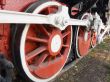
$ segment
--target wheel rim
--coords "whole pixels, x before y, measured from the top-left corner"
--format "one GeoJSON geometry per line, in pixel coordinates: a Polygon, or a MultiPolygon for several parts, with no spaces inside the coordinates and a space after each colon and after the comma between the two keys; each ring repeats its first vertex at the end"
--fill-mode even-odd
{"type": "MultiPolygon", "coordinates": [[[[76,49],[77,55],[78,57],[82,57],[86,55],[87,55],[88,52],[90,48],[91,38],[91,31],[86,31],[84,27],[78,27],[77,34],[76,38],[77,36],[76,41],[76,49]]],[[[86,14],[83,15],[82,19],[85,19],[90,15],[86,13],[86,14]]]]}
{"type": "MultiPolygon", "coordinates": [[[[67,27],[67,29],[63,31],[61,31],[53,26],[49,25],[26,25],[26,26],[23,31],[21,39],[20,49],[21,55],[22,65],[24,70],[29,78],[34,81],[47,81],[55,77],[61,70],[65,64],[69,54],[71,48],[72,34],[71,26],[67,27]],[[58,47],[53,47],[56,46],[58,47]]],[[[35,13],[48,14],[55,12],[57,8],[59,5],[60,4],[55,2],[51,3],[52,2],[48,2],[48,6],[46,5],[45,7],[44,5],[40,6],[41,10],[37,8],[34,12],[35,13]],[[53,4],[53,3],[54,3],[54,7],[53,4]]]]}

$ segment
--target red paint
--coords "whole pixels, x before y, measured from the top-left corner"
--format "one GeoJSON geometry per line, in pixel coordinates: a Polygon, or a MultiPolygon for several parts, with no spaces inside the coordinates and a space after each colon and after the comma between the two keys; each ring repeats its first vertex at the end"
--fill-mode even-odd
{"type": "Polygon", "coordinates": [[[4,7],[6,4],[6,0],[0,0],[1,9],[4,9],[4,7]]]}
{"type": "Polygon", "coordinates": [[[0,0],[0,5],[6,5],[6,0],[0,0]]]}
{"type": "Polygon", "coordinates": [[[78,50],[80,55],[83,56],[87,55],[88,51],[89,53],[91,39],[91,32],[89,30],[88,34],[88,38],[86,42],[84,39],[84,33],[85,33],[84,29],[79,28],[81,29],[79,29],[78,40],[78,50]]]}
{"type": "Polygon", "coordinates": [[[72,11],[71,9],[72,12],[71,13],[73,16],[77,14],[79,12],[78,9],[79,8],[72,7],[72,11]]]}
{"type": "Polygon", "coordinates": [[[9,41],[10,43],[10,25],[8,24],[1,24],[0,27],[0,45],[1,43],[0,48],[0,53],[4,53],[5,57],[9,59],[11,58],[10,53],[11,50],[10,49],[9,43],[10,45],[9,41]]]}
{"type": "MultiPolygon", "coordinates": [[[[4,53],[5,57],[8,57],[6,58],[11,59],[11,48],[10,43],[11,45],[12,40],[10,40],[11,35],[10,34],[11,31],[9,30],[11,30],[10,25],[11,24],[0,24],[0,53],[4,53]]],[[[1,5],[0,9],[8,10],[15,11],[25,11],[26,8],[31,4],[36,1],[38,0],[0,0],[0,7],[1,5]]]]}
{"type": "MultiPolygon", "coordinates": [[[[88,54],[91,44],[91,31],[88,31],[88,36],[86,42],[84,38],[85,36],[86,29],[82,28],[84,27],[79,27],[78,38],[78,44],[77,42],[78,47],[78,51],[79,55],[83,57],[84,56],[88,54]]],[[[87,15],[83,15],[85,16],[81,19],[85,19],[89,16],[87,15]]]]}

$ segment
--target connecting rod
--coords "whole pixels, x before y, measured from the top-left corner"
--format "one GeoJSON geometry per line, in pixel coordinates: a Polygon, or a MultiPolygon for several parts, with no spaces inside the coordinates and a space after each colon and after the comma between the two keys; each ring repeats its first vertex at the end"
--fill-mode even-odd
{"type": "Polygon", "coordinates": [[[47,15],[37,14],[22,12],[11,11],[5,10],[0,10],[0,23],[7,23],[22,24],[50,24],[60,29],[60,30],[64,30],[68,25],[76,25],[89,27],[87,26],[91,24],[90,23],[89,18],[88,20],[84,20],[74,19],[70,18],[69,14],[68,13],[68,7],[64,6],[59,6],[59,8],[57,12],[52,14],[47,15]]]}

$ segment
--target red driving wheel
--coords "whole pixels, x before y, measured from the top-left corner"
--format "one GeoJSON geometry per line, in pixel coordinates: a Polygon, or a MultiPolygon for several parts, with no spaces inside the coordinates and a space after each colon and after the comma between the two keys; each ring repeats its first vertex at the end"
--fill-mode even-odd
{"type": "MultiPolygon", "coordinates": [[[[86,55],[87,55],[87,54],[89,51],[91,43],[91,31],[88,31],[84,28],[86,27],[80,27],[82,26],[78,27],[76,37],[76,52],[78,57],[82,57],[86,55]]],[[[87,13],[85,13],[82,18],[82,20],[88,18],[89,14],[87,13]]]]}
{"type": "Polygon", "coordinates": [[[77,48],[78,46],[77,50],[78,48],[78,55],[83,56],[87,55],[88,52],[90,48],[91,36],[91,32],[90,31],[86,33],[84,29],[80,27],[79,29],[78,38],[77,48]],[[85,40],[85,38],[86,38],[86,39],[85,40]]]}
{"type": "Polygon", "coordinates": [[[48,78],[54,75],[58,70],[62,68],[62,67],[65,63],[66,60],[68,56],[68,54],[70,47],[71,32],[71,28],[67,28],[65,31],[61,31],[58,29],[52,26],[46,25],[31,25],[29,28],[28,33],[27,31],[26,39],[27,37],[25,44],[25,52],[26,60],[28,67],[33,75],[38,76],[41,78],[48,78]]]}
{"type": "MultiPolygon", "coordinates": [[[[16,51],[20,51],[15,53],[20,53],[21,66],[20,66],[25,73],[27,77],[33,81],[43,82],[48,81],[49,81],[57,75],[61,70],[64,66],[66,62],[69,55],[71,49],[72,35],[72,30],[71,26],[69,26],[63,31],[62,31],[55,27],[51,25],[39,24],[32,24],[28,25],[29,24],[25,25],[24,26],[21,30],[20,27],[23,25],[18,25],[18,29],[16,33],[15,40],[15,45],[16,45],[18,41],[19,45],[19,49],[15,47],[16,51]]],[[[35,8],[33,13],[39,13],[44,15],[48,15],[49,14],[54,13],[58,10],[58,6],[60,6],[60,3],[53,1],[45,1],[41,0],[41,1],[39,1],[35,4],[34,5],[35,8]],[[37,4],[37,8],[36,6],[37,4]]],[[[30,6],[30,9],[28,10],[32,11],[33,7],[34,6],[30,6]]]]}

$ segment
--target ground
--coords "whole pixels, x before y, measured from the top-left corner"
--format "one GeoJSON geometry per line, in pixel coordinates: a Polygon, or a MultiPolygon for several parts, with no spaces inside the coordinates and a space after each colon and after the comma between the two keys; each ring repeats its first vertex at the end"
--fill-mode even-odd
{"type": "Polygon", "coordinates": [[[97,45],[97,47],[90,51],[89,55],[88,55],[80,60],[79,61],[78,63],[77,63],[71,68],[67,71],[63,73],[59,76],[58,76],[56,80],[52,81],[55,82],[110,82],[110,40],[108,37],[105,41],[104,39],[104,42],[99,45],[97,45]]]}

